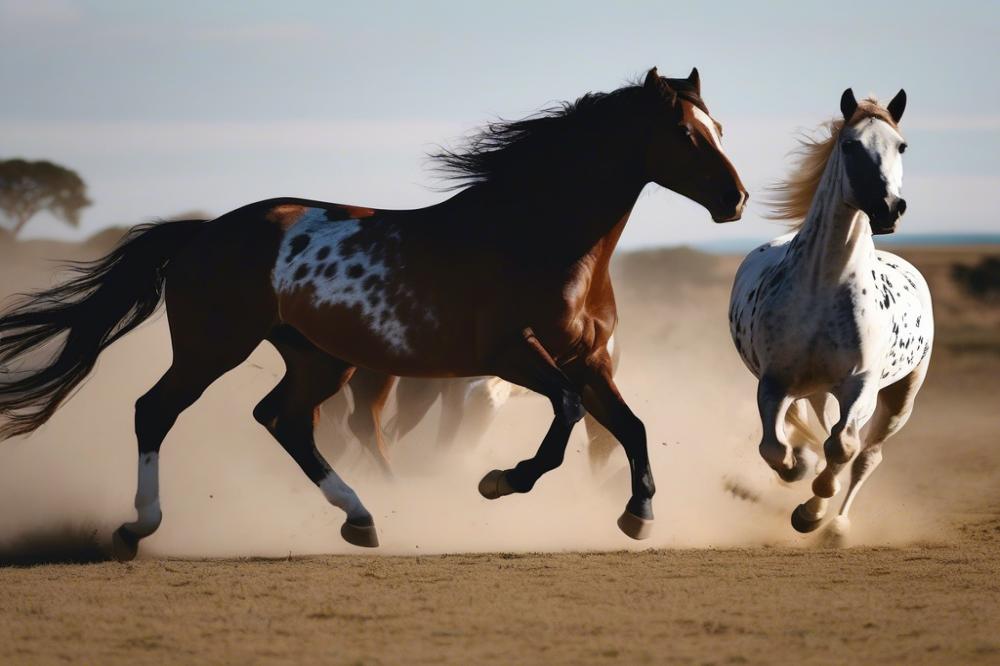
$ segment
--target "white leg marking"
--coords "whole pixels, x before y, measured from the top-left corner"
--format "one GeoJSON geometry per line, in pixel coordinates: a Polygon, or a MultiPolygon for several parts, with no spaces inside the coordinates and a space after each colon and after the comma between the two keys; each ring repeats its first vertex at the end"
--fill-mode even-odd
{"type": "Polygon", "coordinates": [[[364,506],[354,490],[349,487],[335,471],[331,470],[327,476],[320,482],[319,487],[329,502],[345,511],[349,521],[356,523],[358,519],[370,517],[370,513],[364,506]]]}
{"type": "Polygon", "coordinates": [[[150,535],[158,528],[162,517],[159,498],[158,475],[158,452],[144,453],[138,459],[137,490],[134,504],[138,515],[136,521],[127,525],[127,529],[134,534],[141,537],[150,535]]]}

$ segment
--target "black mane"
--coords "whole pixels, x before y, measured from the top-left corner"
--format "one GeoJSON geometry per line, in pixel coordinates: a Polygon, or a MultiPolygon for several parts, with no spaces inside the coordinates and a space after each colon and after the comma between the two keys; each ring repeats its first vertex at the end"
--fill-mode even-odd
{"type": "MultiPolygon", "coordinates": [[[[623,121],[632,123],[640,113],[653,111],[672,101],[665,93],[658,98],[644,89],[642,83],[634,83],[610,92],[587,93],[574,102],[563,102],[524,119],[512,121],[500,120],[488,124],[466,140],[464,146],[455,151],[444,149],[430,155],[435,164],[435,171],[449,184],[444,189],[453,189],[480,184],[528,177],[532,178],[553,166],[552,160],[557,157],[568,163],[573,157],[566,151],[593,143],[597,131],[623,121]]],[[[687,79],[664,79],[677,95],[707,112],[705,104],[687,79]]]]}

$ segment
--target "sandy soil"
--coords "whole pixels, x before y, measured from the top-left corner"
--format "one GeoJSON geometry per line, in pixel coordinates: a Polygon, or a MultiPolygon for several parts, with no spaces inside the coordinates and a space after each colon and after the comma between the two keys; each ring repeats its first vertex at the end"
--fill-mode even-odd
{"type": "MultiPolygon", "coordinates": [[[[952,264],[977,262],[983,248],[905,251],[931,281],[940,333],[930,375],[911,423],[886,446],[886,459],[855,505],[850,549],[826,549],[821,535],[799,536],[788,525],[788,513],[808,494],[805,486],[780,486],[759,459],[752,379],[738,361],[725,328],[725,299],[737,260],[677,251],[630,255],[618,263],[624,357],[618,383],[648,428],[657,483],[657,532],[648,545],[628,542],[613,525],[627,496],[621,456],[594,477],[581,438],[574,439],[564,468],[546,477],[530,495],[488,503],[474,491],[481,473],[531,453],[547,422],[545,401],[528,398],[513,400],[483,443],[461,451],[435,452],[431,425],[394,449],[396,479],[381,479],[363,454],[328,423],[322,431],[324,446],[376,514],[383,545],[379,555],[361,554],[336,537],[341,519],[248,415],[252,406],[277,380],[281,365],[267,348],[215,385],[180,421],[163,449],[163,524],[134,563],[36,564],[48,557],[97,557],[112,528],[129,516],[135,477],[130,403],[165,369],[169,357],[163,320],[140,329],[106,354],[93,378],[42,431],[0,446],[0,544],[0,557],[21,563],[0,568],[0,663],[153,663],[176,662],[398,663],[512,661],[543,663],[1000,663],[1000,411],[1000,309],[969,299],[950,280],[952,264]]],[[[99,244],[82,248],[29,245],[3,254],[0,292],[45,285],[52,277],[37,270],[39,256],[89,256],[99,244]]]]}

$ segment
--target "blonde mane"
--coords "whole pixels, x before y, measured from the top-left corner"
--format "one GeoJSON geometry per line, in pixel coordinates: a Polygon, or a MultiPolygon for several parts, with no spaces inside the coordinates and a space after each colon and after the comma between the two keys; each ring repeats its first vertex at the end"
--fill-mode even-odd
{"type": "MultiPolygon", "coordinates": [[[[764,201],[771,209],[765,216],[771,219],[788,221],[790,229],[797,231],[801,228],[810,209],[826,167],[845,123],[841,118],[822,123],[820,136],[801,135],[798,139],[799,146],[793,153],[797,158],[794,167],[785,179],[766,189],[772,196],[764,201]]],[[[857,110],[850,120],[852,125],[865,118],[874,117],[887,122],[893,127],[898,128],[886,109],[882,107],[874,97],[869,97],[858,104],[857,110]]]]}

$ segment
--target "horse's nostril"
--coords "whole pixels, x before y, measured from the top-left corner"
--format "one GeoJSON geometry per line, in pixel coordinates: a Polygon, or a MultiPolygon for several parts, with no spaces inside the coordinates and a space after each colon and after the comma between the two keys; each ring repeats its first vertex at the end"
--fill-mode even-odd
{"type": "Polygon", "coordinates": [[[902,215],[905,213],[907,206],[905,199],[900,199],[897,204],[897,214],[902,215]]]}

